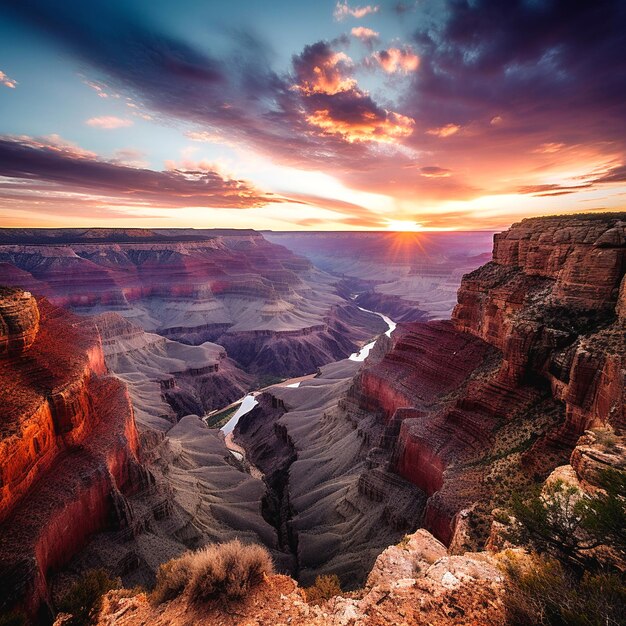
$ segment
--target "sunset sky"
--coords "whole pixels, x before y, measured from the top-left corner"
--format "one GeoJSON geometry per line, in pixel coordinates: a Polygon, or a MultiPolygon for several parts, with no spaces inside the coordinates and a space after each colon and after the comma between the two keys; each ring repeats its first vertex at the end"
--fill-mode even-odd
{"type": "Polygon", "coordinates": [[[147,226],[248,227],[279,230],[420,229],[500,229],[525,216],[581,211],[622,210],[626,207],[626,3],[622,0],[390,0],[370,4],[319,0],[0,0],[0,226],[147,226]]]}

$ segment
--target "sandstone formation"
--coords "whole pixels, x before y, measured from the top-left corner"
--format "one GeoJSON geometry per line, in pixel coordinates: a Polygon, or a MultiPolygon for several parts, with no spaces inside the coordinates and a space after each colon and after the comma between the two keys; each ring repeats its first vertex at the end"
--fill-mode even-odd
{"type": "Polygon", "coordinates": [[[317,573],[337,573],[344,582],[362,580],[375,558],[373,546],[396,540],[393,535],[423,526],[458,551],[481,548],[488,538],[492,509],[505,501],[511,491],[525,488],[567,461],[580,435],[588,428],[607,425],[619,430],[624,428],[624,381],[626,338],[623,313],[626,215],[620,214],[528,219],[494,238],[494,260],[463,278],[452,320],[400,324],[383,348],[376,348],[353,378],[337,364],[294,390],[271,390],[240,423],[234,435],[248,450],[251,460],[265,471],[269,488],[267,509],[279,530],[283,546],[294,554],[295,574],[307,584],[317,573]]]}
{"type": "Polygon", "coordinates": [[[51,571],[63,565],[98,531],[108,528],[123,528],[128,522],[124,493],[140,488],[146,479],[138,460],[138,438],[129,397],[123,384],[107,374],[99,336],[93,324],[18,290],[1,290],[0,309],[6,349],[0,358],[0,402],[1,412],[0,467],[0,605],[3,609],[21,599],[31,616],[49,600],[49,577],[51,571]]]}
{"type": "Polygon", "coordinates": [[[304,375],[315,371],[318,366],[347,356],[384,329],[380,318],[362,311],[337,292],[338,280],[313,267],[310,262],[281,246],[270,243],[255,231],[108,229],[44,229],[35,233],[5,228],[0,233],[0,284],[14,285],[48,297],[54,303],[85,315],[114,311],[146,330],[183,343],[197,345],[210,341],[226,347],[229,356],[247,371],[259,377],[304,375]]]}
{"type": "Polygon", "coordinates": [[[77,316],[19,290],[3,288],[0,297],[4,346],[8,346],[0,360],[0,614],[19,603],[33,621],[48,623],[54,603],[85,570],[102,567],[128,584],[152,585],[159,564],[189,548],[238,536],[273,547],[278,564],[282,558],[273,528],[262,518],[260,502],[265,489],[261,480],[253,478],[226,448],[220,431],[209,429],[198,416],[179,417],[184,405],[196,403],[204,408],[240,395],[249,379],[224,356],[224,349],[213,344],[186,346],[146,332],[112,312],[91,318],[77,316]],[[115,367],[120,377],[111,376],[108,367],[115,367]],[[138,413],[137,431],[131,399],[138,413]]]}

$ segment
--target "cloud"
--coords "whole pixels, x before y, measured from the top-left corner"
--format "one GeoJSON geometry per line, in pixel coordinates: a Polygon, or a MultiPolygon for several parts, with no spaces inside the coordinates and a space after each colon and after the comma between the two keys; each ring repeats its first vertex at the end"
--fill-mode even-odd
{"type": "Polygon", "coordinates": [[[327,42],[322,41],[305,47],[304,51],[293,58],[293,66],[297,82],[293,87],[306,95],[317,93],[332,95],[353,89],[357,81],[345,74],[353,65],[352,60],[345,53],[334,51],[327,42]]]}
{"type": "Polygon", "coordinates": [[[129,119],[125,119],[114,116],[103,116],[101,117],[95,117],[88,119],[85,123],[89,126],[104,129],[116,129],[128,127],[133,125],[133,121],[129,119]]]}
{"type": "Polygon", "coordinates": [[[333,15],[336,21],[341,21],[350,16],[359,19],[364,17],[367,15],[377,13],[380,8],[378,5],[370,5],[351,7],[346,0],[336,2],[336,6],[333,15]]]}
{"type": "Polygon", "coordinates": [[[443,178],[451,176],[451,170],[443,168],[436,166],[425,166],[420,168],[421,175],[426,177],[435,178],[443,178]]]}
{"type": "MultiPolygon", "coordinates": [[[[283,164],[332,173],[347,186],[419,202],[464,200],[536,185],[539,170],[543,180],[562,180],[564,171],[579,171],[582,162],[604,167],[596,177],[620,178],[607,164],[626,163],[623,103],[626,99],[626,68],[623,57],[626,11],[622,0],[595,2],[501,0],[443,0],[439,3],[401,2],[403,26],[411,33],[410,48],[419,59],[418,71],[396,72],[384,97],[370,94],[357,82],[358,63],[336,55],[335,44],[315,44],[319,57],[296,54],[292,66],[281,72],[274,70],[271,48],[245,32],[232,35],[232,49],[222,57],[153,24],[138,10],[129,11],[128,3],[33,0],[11,0],[3,5],[48,37],[54,38],[83,64],[89,64],[107,83],[106,93],[123,93],[159,120],[182,120],[199,138],[245,146],[283,164]],[[427,155],[428,163],[444,163],[455,175],[434,177],[404,166],[416,161],[415,155],[427,155]]],[[[340,1],[338,9],[342,18],[358,17],[351,12],[367,8],[340,1]]],[[[542,193],[563,193],[564,189],[550,189],[542,193]]],[[[370,55],[372,67],[380,63],[370,55]]]]}
{"type": "MultiPolygon", "coordinates": [[[[248,182],[226,177],[209,168],[187,169],[175,169],[168,171],[157,171],[129,166],[117,161],[105,161],[88,152],[76,149],[70,144],[37,138],[0,136],[0,176],[6,181],[28,181],[28,193],[44,201],[50,193],[81,194],[85,200],[97,196],[116,199],[121,202],[156,207],[178,207],[199,206],[203,207],[241,209],[260,207],[281,200],[276,196],[258,190],[248,182]]],[[[14,190],[23,189],[23,184],[13,182],[14,190]]],[[[5,198],[0,193],[0,203],[5,198]]]]}
{"type": "Polygon", "coordinates": [[[322,136],[338,138],[350,144],[358,144],[366,142],[385,143],[396,143],[413,133],[414,120],[397,112],[390,111],[376,104],[372,98],[358,87],[357,82],[349,74],[353,66],[351,59],[341,52],[334,51],[328,42],[322,41],[305,47],[304,51],[293,59],[294,72],[298,81],[294,87],[303,97],[301,105],[306,112],[306,120],[310,126],[321,131],[322,136]]]}
{"type": "Polygon", "coordinates": [[[369,45],[378,40],[379,36],[379,33],[369,28],[361,26],[351,28],[351,35],[366,44],[369,45]]]}
{"type": "Polygon", "coordinates": [[[592,186],[591,182],[586,184],[576,185],[571,186],[558,184],[543,184],[523,186],[517,188],[515,193],[525,194],[529,194],[540,197],[572,194],[582,190],[590,188],[592,186]]]}
{"type": "Polygon", "coordinates": [[[402,48],[390,48],[378,52],[373,55],[375,59],[383,70],[388,73],[393,73],[402,72],[406,73],[414,71],[419,67],[419,58],[409,46],[402,48]]]}
{"type": "Polygon", "coordinates": [[[460,126],[450,123],[438,128],[433,128],[426,131],[428,135],[438,136],[436,137],[445,138],[451,136],[455,134],[460,130],[460,126]]]}
{"type": "Polygon", "coordinates": [[[399,139],[410,136],[413,131],[414,121],[409,118],[398,113],[366,106],[359,108],[360,102],[356,101],[351,111],[341,111],[338,116],[336,107],[333,111],[326,109],[316,109],[306,120],[312,125],[322,129],[324,133],[331,135],[338,135],[350,143],[357,142],[372,141],[384,143],[397,143],[399,139]]]}
{"type": "Polygon", "coordinates": [[[7,74],[0,70],[0,84],[4,85],[6,87],[13,89],[15,89],[18,83],[14,80],[10,78],[7,74]]]}
{"type": "Polygon", "coordinates": [[[596,183],[626,183],[626,165],[623,164],[610,169],[604,173],[599,177],[595,178],[593,182],[596,183]]]}

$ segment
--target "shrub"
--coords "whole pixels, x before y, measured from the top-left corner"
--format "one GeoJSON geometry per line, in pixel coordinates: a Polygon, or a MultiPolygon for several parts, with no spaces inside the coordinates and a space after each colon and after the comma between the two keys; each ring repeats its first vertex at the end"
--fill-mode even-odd
{"type": "Polygon", "coordinates": [[[594,549],[602,545],[609,545],[621,553],[626,553],[626,500],[623,496],[626,491],[626,471],[606,470],[600,475],[600,486],[604,489],[593,496],[588,496],[574,487],[565,485],[562,481],[555,481],[542,491],[538,490],[527,499],[514,495],[511,504],[511,512],[518,524],[511,529],[509,538],[516,543],[527,544],[537,552],[550,554],[569,566],[581,571],[599,567],[594,549]]]}
{"type": "Polygon", "coordinates": [[[333,574],[334,575],[327,575],[317,576],[314,585],[303,589],[307,600],[307,602],[314,604],[318,604],[335,596],[340,594],[342,591],[338,576],[333,574]]]}
{"type": "Polygon", "coordinates": [[[272,559],[266,549],[259,545],[244,545],[238,539],[224,544],[209,545],[197,551],[187,553],[160,566],[155,587],[151,596],[152,601],[157,604],[171,600],[186,591],[193,602],[199,603],[219,598],[238,599],[246,595],[251,589],[262,581],[264,576],[273,573],[272,559]]]}
{"type": "Polygon", "coordinates": [[[618,626],[621,622],[623,611],[626,604],[626,581],[623,576],[617,573],[585,573],[580,579],[566,569],[554,558],[534,554],[526,559],[508,557],[503,564],[506,577],[506,592],[504,600],[509,624],[516,626],[541,625],[550,626],[618,626]]]}
{"type": "Polygon", "coordinates": [[[80,580],[73,584],[59,604],[59,612],[67,613],[73,616],[65,623],[71,626],[86,626],[93,623],[101,607],[102,597],[106,592],[119,587],[119,581],[110,578],[106,571],[99,569],[88,571],[80,580]]]}
{"type": "Polygon", "coordinates": [[[152,603],[159,604],[169,601],[181,594],[191,578],[194,557],[194,553],[188,552],[179,557],[169,561],[160,565],[157,575],[156,584],[151,596],[152,603]]]}
{"type": "Polygon", "coordinates": [[[211,545],[193,554],[193,565],[191,578],[188,587],[190,597],[193,602],[204,602],[220,597],[230,599],[239,599],[246,595],[250,589],[259,584],[265,575],[273,573],[273,566],[271,558],[266,549],[259,545],[244,545],[238,539],[225,544],[211,545]]]}

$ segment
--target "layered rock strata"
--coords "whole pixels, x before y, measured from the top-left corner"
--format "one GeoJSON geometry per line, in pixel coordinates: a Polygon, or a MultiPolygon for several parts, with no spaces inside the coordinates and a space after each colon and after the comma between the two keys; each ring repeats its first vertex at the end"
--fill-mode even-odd
{"type": "Polygon", "coordinates": [[[252,383],[251,377],[242,371],[227,355],[225,349],[221,346],[207,342],[197,346],[182,344],[153,333],[145,332],[142,328],[113,312],[101,314],[94,319],[101,336],[106,365],[128,385],[138,422],[147,429],[167,431],[179,419],[190,414],[203,415],[211,410],[226,406],[244,395],[252,383]]]}
{"type": "Polygon", "coordinates": [[[147,478],[138,460],[138,438],[129,396],[123,383],[107,374],[98,332],[93,324],[23,292],[4,290],[0,294],[0,318],[2,327],[8,330],[8,350],[0,359],[0,591],[0,605],[3,609],[20,600],[31,617],[50,600],[49,583],[50,573],[63,565],[98,531],[108,528],[122,528],[129,522],[124,494],[141,488],[147,478]]]}
{"type": "Polygon", "coordinates": [[[0,234],[0,283],[22,287],[49,298],[53,303],[83,314],[96,314],[106,311],[115,311],[147,331],[183,343],[197,345],[210,341],[226,347],[230,356],[249,372],[261,377],[274,376],[290,377],[311,373],[320,365],[348,356],[385,327],[379,317],[361,311],[338,293],[337,280],[312,266],[310,262],[281,246],[270,243],[254,231],[210,231],[90,230],[77,232],[70,229],[43,231],[35,242],[34,235],[6,228],[0,234]]]}
{"type": "Polygon", "coordinates": [[[270,511],[296,562],[295,572],[308,583],[315,573],[337,572],[345,582],[358,579],[373,560],[367,549],[387,533],[387,541],[393,533],[395,511],[404,521],[395,528],[427,527],[439,539],[459,550],[482,547],[489,533],[490,511],[511,493],[546,478],[555,467],[566,462],[579,436],[589,427],[609,424],[617,430],[624,428],[624,376],[626,353],[624,290],[626,218],[623,214],[527,219],[494,239],[494,260],[463,278],[451,321],[400,324],[390,339],[384,339],[351,380],[349,371],[328,396],[323,393],[326,375],[295,390],[273,390],[234,432],[248,450],[254,463],[264,468],[274,503],[270,511]],[[364,521],[365,499],[388,505],[387,512],[364,521]],[[408,517],[405,501],[415,507],[408,517]]]}

